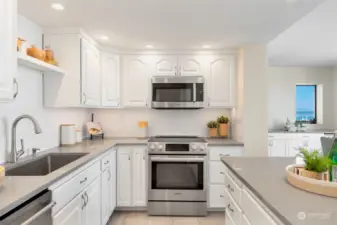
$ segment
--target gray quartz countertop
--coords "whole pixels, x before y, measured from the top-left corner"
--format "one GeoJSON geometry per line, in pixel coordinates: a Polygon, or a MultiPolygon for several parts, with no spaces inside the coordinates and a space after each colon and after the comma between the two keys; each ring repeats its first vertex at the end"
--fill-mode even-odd
{"type": "MultiPolygon", "coordinates": [[[[141,138],[108,138],[103,140],[95,140],[91,141],[87,140],[77,145],[64,147],[56,147],[38,154],[37,156],[53,152],[76,153],[87,153],[89,154],[45,176],[18,176],[6,177],[0,187],[0,217],[20,204],[24,202],[43,190],[47,189],[50,185],[89,162],[89,161],[93,160],[117,144],[122,145],[143,144],[147,144],[147,139],[141,138]]],[[[10,164],[3,165],[7,168],[11,166],[10,164]]],[[[22,160],[29,160],[29,156],[28,158],[22,160]]]]}
{"type": "Polygon", "coordinates": [[[337,225],[337,198],[332,198],[307,192],[296,188],[287,183],[285,169],[286,165],[294,164],[294,158],[275,158],[267,157],[263,158],[257,157],[224,157],[220,159],[243,183],[248,188],[258,197],[260,201],[264,203],[283,224],[288,225],[337,225]],[[299,214],[304,213],[305,217],[304,219],[299,219],[299,214]]]}
{"type": "Polygon", "coordinates": [[[267,132],[271,134],[275,133],[279,133],[294,134],[307,134],[305,133],[312,134],[334,134],[335,132],[335,130],[331,129],[319,129],[313,130],[297,131],[299,132],[293,131],[287,131],[279,129],[280,130],[275,129],[277,130],[270,130],[267,132]]]}
{"type": "MultiPolygon", "coordinates": [[[[40,192],[48,188],[52,184],[94,159],[106,152],[108,150],[116,145],[131,145],[146,144],[149,138],[107,138],[103,140],[86,140],[79,144],[72,146],[62,146],[53,148],[36,155],[38,156],[53,152],[70,153],[88,153],[87,155],[45,176],[12,176],[6,177],[0,187],[0,216],[3,215],[40,192]]],[[[207,140],[210,144],[225,145],[237,145],[240,143],[230,140],[207,140]]],[[[11,167],[11,163],[3,165],[7,168],[11,167]]],[[[31,159],[28,157],[22,161],[31,159]]]]}
{"type": "Polygon", "coordinates": [[[218,145],[235,146],[244,146],[244,143],[237,141],[229,139],[213,138],[205,138],[205,139],[208,143],[210,145],[218,145]]]}

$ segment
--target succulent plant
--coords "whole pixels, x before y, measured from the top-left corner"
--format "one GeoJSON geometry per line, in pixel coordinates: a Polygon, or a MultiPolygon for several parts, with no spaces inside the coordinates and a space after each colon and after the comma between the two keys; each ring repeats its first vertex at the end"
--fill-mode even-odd
{"type": "Polygon", "coordinates": [[[228,124],[229,122],[229,118],[224,116],[221,116],[217,118],[217,122],[220,124],[228,124]]]}
{"type": "Polygon", "coordinates": [[[218,123],[215,121],[211,121],[207,123],[208,128],[218,128],[218,123]]]}

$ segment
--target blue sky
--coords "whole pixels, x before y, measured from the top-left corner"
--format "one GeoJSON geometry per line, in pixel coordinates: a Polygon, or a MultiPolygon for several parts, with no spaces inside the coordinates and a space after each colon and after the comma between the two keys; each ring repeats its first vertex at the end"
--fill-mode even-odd
{"type": "Polygon", "coordinates": [[[302,110],[310,111],[314,111],[315,107],[315,86],[296,86],[296,111],[304,111],[302,110]]]}

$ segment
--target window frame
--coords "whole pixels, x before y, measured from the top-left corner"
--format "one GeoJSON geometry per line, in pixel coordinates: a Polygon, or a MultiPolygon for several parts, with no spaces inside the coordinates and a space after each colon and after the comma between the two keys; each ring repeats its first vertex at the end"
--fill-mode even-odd
{"type": "MultiPolygon", "coordinates": [[[[314,87],[314,99],[315,103],[314,106],[315,104],[314,113],[314,119],[312,120],[303,121],[301,120],[297,120],[297,111],[296,109],[295,115],[296,113],[295,119],[296,117],[296,122],[301,122],[305,124],[317,124],[318,116],[317,104],[318,102],[317,103],[318,98],[317,95],[317,91],[318,85],[316,84],[296,84],[296,89],[299,86],[305,86],[314,87]]],[[[296,107],[297,109],[297,104],[296,103],[296,107]]]]}

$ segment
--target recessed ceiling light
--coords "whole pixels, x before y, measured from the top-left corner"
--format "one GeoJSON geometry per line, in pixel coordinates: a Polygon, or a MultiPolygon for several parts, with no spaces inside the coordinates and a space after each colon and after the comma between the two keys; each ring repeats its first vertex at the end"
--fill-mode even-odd
{"type": "Polygon", "coordinates": [[[64,6],[62,4],[58,3],[54,2],[56,3],[52,3],[51,6],[52,8],[59,11],[63,11],[64,10],[64,6]]]}
{"type": "Polygon", "coordinates": [[[205,49],[209,49],[210,47],[210,45],[203,45],[204,50],[205,49]]]}
{"type": "Polygon", "coordinates": [[[101,36],[101,38],[100,36],[101,40],[109,40],[109,37],[107,36],[101,36]]]}
{"type": "Polygon", "coordinates": [[[147,45],[144,47],[151,49],[155,46],[152,45],[147,45]]]}

